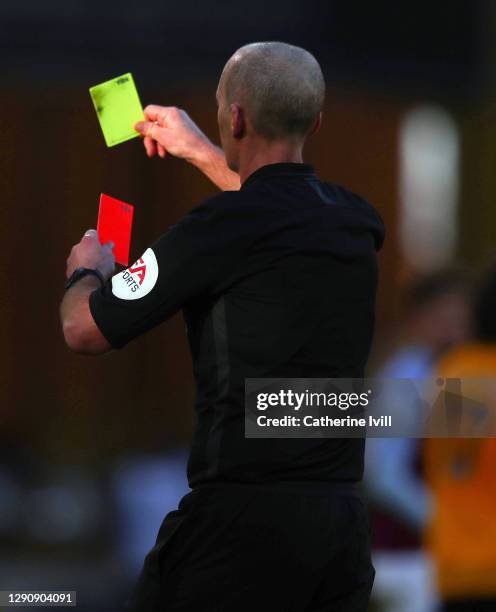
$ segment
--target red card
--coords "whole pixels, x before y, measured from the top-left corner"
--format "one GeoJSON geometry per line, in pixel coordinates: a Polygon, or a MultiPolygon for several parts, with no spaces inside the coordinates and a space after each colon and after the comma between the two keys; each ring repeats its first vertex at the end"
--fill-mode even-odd
{"type": "Polygon", "coordinates": [[[100,197],[100,201],[97,228],[98,238],[102,244],[109,241],[114,242],[114,247],[113,251],[117,262],[126,266],[128,265],[134,207],[129,204],[102,193],[100,197]]]}

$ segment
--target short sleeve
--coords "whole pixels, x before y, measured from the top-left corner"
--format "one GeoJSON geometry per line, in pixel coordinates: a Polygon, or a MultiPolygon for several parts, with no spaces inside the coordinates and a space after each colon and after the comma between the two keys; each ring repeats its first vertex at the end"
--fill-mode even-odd
{"type": "Polygon", "coordinates": [[[190,213],[152,244],[132,266],[114,276],[102,287],[91,294],[89,303],[91,313],[97,325],[112,347],[119,349],[133,339],[159,324],[174,314],[192,299],[211,293],[233,261],[233,251],[239,250],[228,222],[229,217],[225,215],[190,213]]]}

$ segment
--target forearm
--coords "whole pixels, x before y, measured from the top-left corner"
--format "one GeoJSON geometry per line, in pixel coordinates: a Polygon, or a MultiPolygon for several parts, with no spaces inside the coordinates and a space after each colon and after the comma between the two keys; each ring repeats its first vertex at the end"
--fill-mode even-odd
{"type": "Polygon", "coordinates": [[[228,168],[224,154],[221,148],[207,140],[198,150],[193,158],[189,161],[203,173],[218,187],[223,191],[232,190],[239,190],[240,186],[240,180],[239,175],[228,168]]]}
{"type": "Polygon", "coordinates": [[[96,277],[88,275],[77,282],[66,292],[61,303],[60,312],[63,333],[67,345],[74,351],[85,354],[101,354],[110,348],[97,329],[89,308],[89,300],[91,293],[101,285],[96,277]]]}

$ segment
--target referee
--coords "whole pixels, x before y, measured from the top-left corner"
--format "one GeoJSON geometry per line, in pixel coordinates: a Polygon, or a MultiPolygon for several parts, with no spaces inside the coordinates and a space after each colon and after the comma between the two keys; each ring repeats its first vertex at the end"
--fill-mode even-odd
{"type": "Polygon", "coordinates": [[[100,245],[95,230],[89,230],[67,259],[68,287],[61,306],[62,329],[68,346],[79,353],[98,354],[122,347],[180,310],[184,312],[197,387],[197,421],[188,467],[191,490],[161,524],[155,547],[149,552],[129,607],[137,611],[239,612],[366,611],[374,575],[369,548],[369,525],[366,510],[355,488],[363,473],[363,439],[244,439],[244,382],[246,377],[362,377],[371,344],[377,276],[376,251],[382,246],[384,231],[381,217],[367,201],[334,184],[321,182],[311,166],[302,162],[304,140],[319,128],[326,85],[319,64],[308,51],[280,42],[248,44],[237,51],[225,65],[217,90],[218,118],[222,150],[212,144],[182,110],[168,107],[147,106],[145,120],[136,125],[149,156],[171,154],[193,163],[224,191],[200,204],[149,246],[134,265],[115,276],[112,244],[100,245]]]}

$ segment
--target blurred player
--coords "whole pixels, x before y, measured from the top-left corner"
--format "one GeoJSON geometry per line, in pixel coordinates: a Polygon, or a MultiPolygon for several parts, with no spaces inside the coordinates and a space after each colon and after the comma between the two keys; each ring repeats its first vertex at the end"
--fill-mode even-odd
{"type": "MultiPolygon", "coordinates": [[[[428,545],[436,564],[438,585],[443,601],[443,612],[494,612],[496,608],[496,438],[463,438],[441,439],[432,438],[425,441],[425,471],[434,499],[434,513],[428,529],[428,545]]],[[[496,273],[494,269],[483,282],[475,302],[475,324],[476,340],[454,349],[441,359],[437,368],[437,375],[444,378],[496,379],[496,273]]],[[[477,397],[477,388],[471,387],[471,397],[477,397]]],[[[481,388],[481,401],[485,398],[481,388]]]]}
{"type": "MultiPolygon", "coordinates": [[[[364,480],[368,497],[372,506],[374,562],[377,571],[373,594],[373,599],[384,603],[386,612],[430,612],[435,609],[436,601],[431,579],[432,567],[421,546],[421,539],[431,511],[431,498],[420,468],[421,443],[416,438],[370,438],[367,442],[364,480]]],[[[470,332],[470,284],[464,271],[457,268],[446,268],[422,277],[411,284],[406,293],[406,313],[400,329],[400,346],[387,361],[377,375],[383,378],[406,378],[419,379],[432,377],[436,361],[443,352],[467,339],[470,332]]],[[[410,397],[403,394],[396,408],[388,408],[404,421],[404,430],[410,429],[406,423],[410,417],[415,420],[419,408],[417,395],[410,397]]],[[[398,398],[391,398],[392,403],[398,398]]]]}

